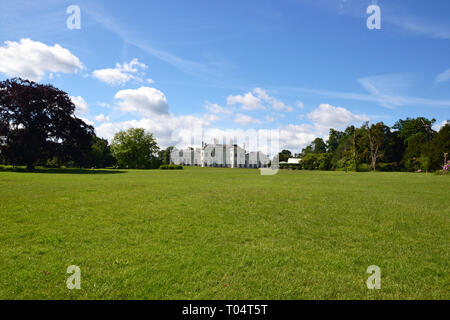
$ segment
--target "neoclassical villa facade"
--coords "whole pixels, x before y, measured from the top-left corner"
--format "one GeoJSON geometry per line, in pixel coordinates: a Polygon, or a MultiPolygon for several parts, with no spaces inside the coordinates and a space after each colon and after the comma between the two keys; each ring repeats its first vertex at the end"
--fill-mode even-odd
{"type": "Polygon", "coordinates": [[[244,149],[237,145],[217,144],[207,144],[200,148],[189,148],[182,150],[174,149],[171,154],[171,163],[187,166],[216,167],[241,168],[267,168],[270,163],[270,158],[266,155],[259,151],[247,153],[244,149]]]}

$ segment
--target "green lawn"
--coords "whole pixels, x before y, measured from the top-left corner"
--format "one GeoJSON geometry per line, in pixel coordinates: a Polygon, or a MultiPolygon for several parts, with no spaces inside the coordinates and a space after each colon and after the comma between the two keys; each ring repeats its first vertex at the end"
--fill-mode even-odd
{"type": "Polygon", "coordinates": [[[449,253],[450,235],[450,178],[429,174],[284,171],[274,176],[260,176],[256,169],[185,168],[181,171],[134,171],[87,174],[54,171],[34,173],[14,172],[0,172],[0,299],[298,299],[450,299],[449,253]],[[80,265],[82,277],[81,290],[66,289],[66,270],[69,265],[80,265]],[[381,290],[368,290],[366,269],[370,265],[378,265],[382,271],[381,290]]]}

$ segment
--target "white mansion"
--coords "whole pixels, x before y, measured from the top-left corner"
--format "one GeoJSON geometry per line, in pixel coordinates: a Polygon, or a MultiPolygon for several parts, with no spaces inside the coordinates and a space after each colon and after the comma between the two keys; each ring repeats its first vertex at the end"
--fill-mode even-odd
{"type": "Polygon", "coordinates": [[[171,154],[171,162],[175,164],[187,166],[216,167],[241,168],[267,168],[270,163],[270,158],[266,155],[259,151],[247,153],[243,148],[235,144],[219,144],[204,144],[202,148],[189,148],[182,150],[174,149],[171,154]]]}

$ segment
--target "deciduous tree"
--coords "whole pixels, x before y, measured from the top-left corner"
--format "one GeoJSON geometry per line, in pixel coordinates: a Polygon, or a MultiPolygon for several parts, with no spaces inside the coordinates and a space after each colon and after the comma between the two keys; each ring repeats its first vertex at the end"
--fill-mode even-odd
{"type": "Polygon", "coordinates": [[[119,166],[129,168],[142,169],[158,168],[161,162],[158,157],[159,148],[156,141],[151,133],[146,133],[144,128],[132,128],[126,131],[119,131],[114,137],[111,147],[119,166]]]}
{"type": "Polygon", "coordinates": [[[81,163],[81,158],[90,147],[90,142],[95,133],[93,128],[74,115],[75,107],[68,95],[64,92],[50,85],[43,85],[30,81],[16,78],[0,82],[0,151],[5,160],[14,164],[25,164],[28,169],[33,169],[38,161],[44,162],[49,158],[62,155],[66,158],[70,158],[77,163],[81,163]]]}

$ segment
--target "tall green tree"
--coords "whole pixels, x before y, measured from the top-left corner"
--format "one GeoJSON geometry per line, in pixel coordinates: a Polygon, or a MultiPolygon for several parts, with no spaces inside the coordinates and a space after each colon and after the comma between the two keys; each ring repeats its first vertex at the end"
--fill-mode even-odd
{"type": "Polygon", "coordinates": [[[169,147],[163,150],[159,151],[159,157],[163,164],[171,164],[171,154],[175,147],[173,146],[169,146],[169,147]]]}
{"type": "Polygon", "coordinates": [[[111,145],[112,150],[114,155],[117,160],[119,166],[122,167],[137,169],[145,169],[158,168],[161,162],[158,157],[159,148],[156,141],[151,133],[146,133],[144,128],[132,128],[126,131],[120,131],[115,135],[111,145]]]}
{"type": "Polygon", "coordinates": [[[341,142],[345,135],[344,132],[339,131],[332,128],[331,128],[329,132],[329,137],[326,144],[327,144],[327,148],[328,152],[333,153],[337,150],[338,147],[340,142],[341,142]]]}
{"type": "Polygon", "coordinates": [[[311,153],[317,154],[326,153],[327,151],[327,146],[323,139],[321,138],[315,138],[312,143],[303,149],[302,150],[301,155],[304,156],[311,153]]]}
{"type": "Polygon", "coordinates": [[[426,118],[422,117],[417,118],[408,118],[404,120],[400,119],[394,124],[392,128],[398,132],[398,136],[404,141],[405,145],[407,145],[410,138],[419,133],[421,133],[427,136],[427,140],[431,140],[435,132],[431,129],[436,120],[434,119],[430,120],[426,118]]]}
{"type": "Polygon", "coordinates": [[[92,140],[91,148],[88,157],[86,158],[87,166],[91,167],[100,168],[110,167],[115,165],[117,161],[114,156],[112,152],[111,148],[107,140],[95,136],[92,140]]]}
{"type": "Polygon", "coordinates": [[[377,163],[378,160],[384,157],[385,148],[387,144],[390,137],[390,128],[382,122],[378,122],[380,123],[369,125],[367,122],[364,126],[367,133],[368,140],[370,153],[371,166],[373,171],[376,171],[377,163]]]}
{"type": "Polygon", "coordinates": [[[434,170],[440,169],[445,163],[445,159],[450,160],[450,122],[447,122],[434,137],[431,143],[428,151],[428,155],[430,159],[430,168],[434,170]]]}
{"type": "Polygon", "coordinates": [[[293,157],[292,156],[292,155],[291,151],[287,150],[282,150],[279,154],[279,161],[282,162],[287,162],[289,158],[293,157]]]}
{"type": "Polygon", "coordinates": [[[402,159],[402,164],[408,171],[415,171],[428,166],[432,168],[431,153],[431,143],[436,133],[431,127],[435,123],[435,119],[429,119],[422,117],[417,118],[408,118],[404,120],[399,120],[394,124],[393,128],[400,139],[402,139],[404,147],[404,151],[402,159]],[[425,162],[427,166],[424,165],[425,162]]]}

